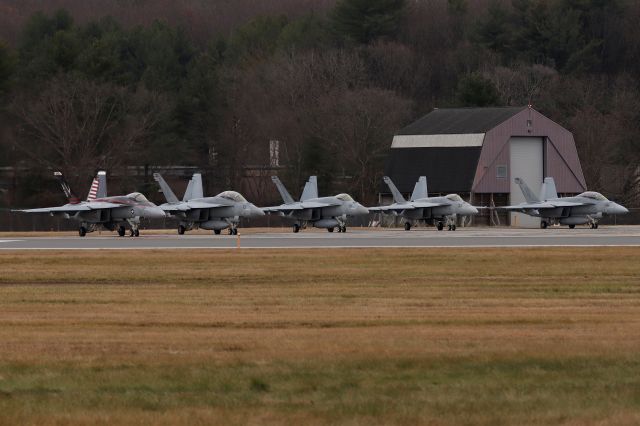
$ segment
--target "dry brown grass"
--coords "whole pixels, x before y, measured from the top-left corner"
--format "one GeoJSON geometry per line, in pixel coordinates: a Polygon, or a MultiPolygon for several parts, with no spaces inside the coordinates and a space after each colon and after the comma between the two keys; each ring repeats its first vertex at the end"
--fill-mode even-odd
{"type": "Polygon", "coordinates": [[[568,249],[381,249],[225,251],[28,252],[0,253],[0,419],[19,421],[189,423],[193,420],[239,423],[496,423],[634,423],[640,419],[640,307],[639,248],[568,249]],[[38,410],[27,409],[25,404],[37,404],[38,410]]]}

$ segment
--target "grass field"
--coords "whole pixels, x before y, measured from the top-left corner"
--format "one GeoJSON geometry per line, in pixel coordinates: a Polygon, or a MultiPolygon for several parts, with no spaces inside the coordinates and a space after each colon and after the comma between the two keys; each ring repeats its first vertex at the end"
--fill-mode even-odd
{"type": "Polygon", "coordinates": [[[131,424],[435,424],[640,424],[640,267],[638,247],[569,249],[474,249],[462,250],[398,249],[182,251],[3,252],[0,256],[0,424],[131,424]]]}

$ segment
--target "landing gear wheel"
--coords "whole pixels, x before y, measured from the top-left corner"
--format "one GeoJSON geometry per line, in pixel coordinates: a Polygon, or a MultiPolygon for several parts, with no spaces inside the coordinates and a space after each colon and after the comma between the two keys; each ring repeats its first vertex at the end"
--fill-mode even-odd
{"type": "Polygon", "coordinates": [[[453,231],[456,231],[456,226],[454,223],[451,227],[452,232],[453,231]]]}
{"type": "Polygon", "coordinates": [[[119,226],[117,231],[119,236],[122,237],[124,237],[126,231],[124,226],[119,226]]]}
{"type": "Polygon", "coordinates": [[[436,226],[438,231],[442,231],[444,227],[443,223],[442,222],[438,222],[436,226]]]}
{"type": "Polygon", "coordinates": [[[294,233],[298,233],[300,230],[300,225],[298,224],[294,224],[293,227],[293,231],[294,233]]]}
{"type": "Polygon", "coordinates": [[[407,222],[405,222],[404,227],[405,231],[410,231],[411,227],[411,223],[407,222]]]}
{"type": "Polygon", "coordinates": [[[572,224],[568,225],[569,229],[574,229],[575,228],[575,224],[572,224]]]}
{"type": "Polygon", "coordinates": [[[133,229],[131,229],[129,235],[130,237],[134,237],[135,233],[133,229]]]}
{"type": "Polygon", "coordinates": [[[82,225],[79,229],[79,235],[80,237],[84,237],[85,236],[87,232],[87,228],[83,226],[82,225]]]}
{"type": "Polygon", "coordinates": [[[344,226],[342,226],[342,232],[345,233],[346,233],[347,230],[346,225],[344,226]]]}
{"type": "Polygon", "coordinates": [[[548,223],[545,221],[541,221],[540,225],[541,229],[546,229],[548,227],[548,223]]]}
{"type": "Polygon", "coordinates": [[[331,228],[327,228],[327,230],[329,233],[333,233],[334,231],[334,227],[329,227],[331,228]]]}
{"type": "Polygon", "coordinates": [[[596,223],[598,222],[594,223],[594,225],[593,229],[598,229],[598,223],[596,223]]]}
{"type": "Polygon", "coordinates": [[[238,233],[238,232],[237,228],[233,228],[231,231],[232,236],[233,235],[237,235],[238,233]]]}
{"type": "Polygon", "coordinates": [[[179,225],[177,230],[179,235],[184,235],[184,234],[186,230],[185,226],[181,225],[179,225]]]}
{"type": "Polygon", "coordinates": [[[134,237],[139,237],[140,234],[139,229],[136,229],[134,232],[134,237]]]}
{"type": "Polygon", "coordinates": [[[219,235],[221,234],[221,230],[219,229],[214,229],[213,231],[215,235],[219,235]]]}

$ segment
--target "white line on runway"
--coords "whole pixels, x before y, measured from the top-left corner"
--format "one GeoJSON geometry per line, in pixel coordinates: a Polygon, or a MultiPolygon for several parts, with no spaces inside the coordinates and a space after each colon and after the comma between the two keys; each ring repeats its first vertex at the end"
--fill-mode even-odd
{"type": "MultiPolygon", "coordinates": [[[[343,245],[337,246],[279,246],[241,247],[240,250],[272,249],[277,250],[308,249],[382,249],[390,248],[397,249],[465,249],[488,248],[593,248],[616,247],[638,247],[640,244],[608,244],[604,245],[594,244],[527,244],[501,245],[481,244],[483,245],[471,245],[465,246],[453,245],[431,246],[427,245],[421,246],[392,245],[350,246],[343,245]]],[[[43,248],[27,248],[23,247],[19,248],[0,247],[0,251],[27,250],[37,250],[41,251],[52,250],[63,251],[74,250],[181,250],[185,249],[214,250],[239,250],[235,247],[213,247],[191,246],[185,246],[183,247],[87,247],[63,248],[59,247],[43,248]]]]}

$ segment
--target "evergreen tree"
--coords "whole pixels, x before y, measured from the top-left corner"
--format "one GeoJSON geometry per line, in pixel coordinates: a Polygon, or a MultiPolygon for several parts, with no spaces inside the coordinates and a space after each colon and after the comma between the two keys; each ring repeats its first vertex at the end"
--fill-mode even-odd
{"type": "Polygon", "coordinates": [[[333,27],[339,36],[363,44],[368,43],[380,37],[392,37],[398,32],[405,5],[405,0],[340,0],[336,5],[331,16],[333,27]]]}

